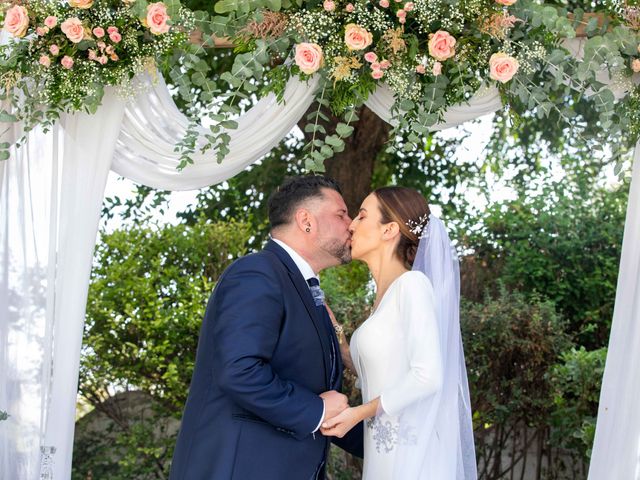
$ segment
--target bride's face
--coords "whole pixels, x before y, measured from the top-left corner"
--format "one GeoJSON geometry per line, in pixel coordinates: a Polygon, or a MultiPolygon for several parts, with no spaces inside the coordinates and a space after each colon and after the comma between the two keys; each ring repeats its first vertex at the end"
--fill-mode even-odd
{"type": "Polygon", "coordinates": [[[370,194],[363,202],[358,213],[350,225],[349,229],[352,234],[351,243],[351,253],[353,259],[364,260],[370,253],[379,249],[382,243],[382,239],[384,227],[381,222],[381,216],[378,199],[374,194],[370,194]]]}

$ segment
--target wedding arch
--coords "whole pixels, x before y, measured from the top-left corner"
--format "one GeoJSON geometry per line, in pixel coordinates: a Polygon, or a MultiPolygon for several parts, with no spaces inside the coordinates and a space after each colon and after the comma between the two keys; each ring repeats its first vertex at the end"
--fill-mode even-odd
{"type": "MultiPolygon", "coordinates": [[[[0,409],[9,410],[9,419],[0,422],[0,477],[10,479],[70,479],[79,360],[90,270],[106,180],[110,170],[144,185],[165,190],[190,190],[221,182],[258,160],[290,132],[315,101],[333,108],[344,120],[330,133],[319,123],[320,109],[313,110],[306,166],[322,171],[324,160],[343,147],[358,106],[364,103],[386,122],[411,131],[412,149],[426,132],[462,124],[517,100],[543,116],[569,102],[573,91],[591,98],[604,134],[632,127],[621,106],[637,93],[633,73],[640,70],[637,12],[632,6],[599,18],[525,0],[486,0],[456,14],[457,3],[434,0],[396,1],[326,0],[322,3],[281,0],[223,0],[216,5],[218,16],[187,12],[176,0],[152,3],[141,0],[93,13],[94,0],[69,0],[68,5],[35,0],[5,8],[0,76],[3,84],[0,178],[0,409]],[[208,112],[213,125],[205,129],[179,111],[166,84],[147,61],[181,49],[194,25],[212,47],[231,37],[239,52],[231,69],[220,77],[231,85],[230,93],[220,94],[203,73],[207,68],[193,51],[184,55],[170,79],[189,106],[208,101],[217,106],[208,112]],[[242,100],[257,94],[253,78],[270,77],[270,91],[242,113],[242,100]],[[119,95],[112,86],[126,83],[130,96],[119,95]],[[540,85],[526,83],[537,74],[549,81],[540,85]],[[128,44],[127,35],[136,33],[140,43],[128,44]],[[199,87],[200,97],[191,97],[192,87],[199,87]]],[[[612,329],[601,394],[595,442],[588,478],[639,478],[640,414],[636,407],[640,373],[640,212],[640,150],[636,144],[612,329]]]]}

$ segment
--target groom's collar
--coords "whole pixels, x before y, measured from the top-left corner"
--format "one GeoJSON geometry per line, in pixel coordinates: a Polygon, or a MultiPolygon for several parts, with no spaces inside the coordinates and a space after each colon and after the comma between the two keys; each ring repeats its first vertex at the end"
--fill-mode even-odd
{"type": "Polygon", "coordinates": [[[272,238],[271,237],[271,241],[281,247],[289,256],[293,261],[305,280],[309,280],[311,278],[318,278],[312,268],[306,260],[291,247],[284,242],[278,239],[272,238]]]}

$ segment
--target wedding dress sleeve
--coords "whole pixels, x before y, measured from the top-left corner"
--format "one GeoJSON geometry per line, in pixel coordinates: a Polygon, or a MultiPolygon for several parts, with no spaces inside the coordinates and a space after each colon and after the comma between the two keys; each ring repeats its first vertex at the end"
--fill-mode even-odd
{"type": "Polygon", "coordinates": [[[405,355],[409,368],[405,375],[398,379],[396,383],[384,389],[380,398],[381,407],[388,415],[397,415],[406,407],[419,400],[427,397],[435,393],[441,388],[443,373],[433,289],[429,280],[422,272],[412,271],[398,279],[399,284],[396,297],[398,313],[405,343],[405,350],[397,352],[398,355],[405,355]]]}

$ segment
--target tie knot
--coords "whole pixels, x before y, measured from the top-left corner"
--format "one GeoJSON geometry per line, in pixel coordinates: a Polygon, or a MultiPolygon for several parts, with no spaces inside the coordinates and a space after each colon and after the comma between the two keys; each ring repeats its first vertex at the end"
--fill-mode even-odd
{"type": "Polygon", "coordinates": [[[316,306],[320,306],[324,305],[324,293],[321,289],[319,285],[319,281],[316,277],[312,277],[307,280],[308,285],[316,306]]]}

